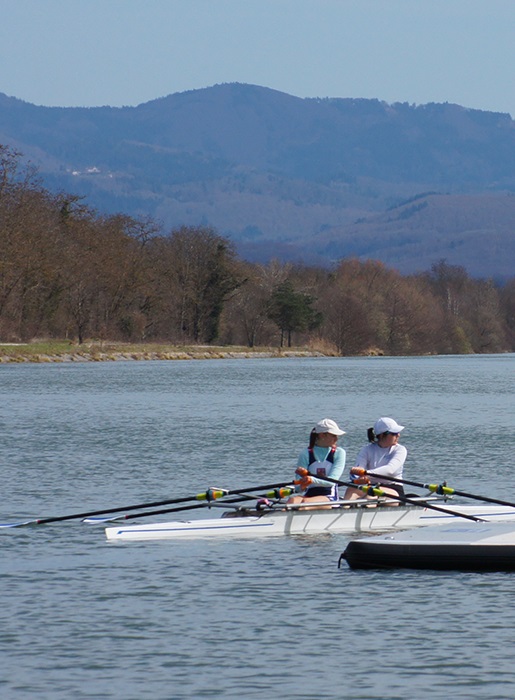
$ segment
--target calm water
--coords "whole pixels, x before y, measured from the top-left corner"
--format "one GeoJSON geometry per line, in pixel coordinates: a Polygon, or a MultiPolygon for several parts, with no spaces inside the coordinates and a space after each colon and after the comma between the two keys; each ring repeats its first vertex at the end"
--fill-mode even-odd
{"type": "MultiPolygon", "coordinates": [[[[162,700],[214,698],[276,698],[302,700],[450,698],[468,700],[514,700],[514,673],[515,579],[514,575],[417,572],[353,572],[336,564],[348,540],[344,535],[253,540],[107,544],[102,528],[72,521],[1,531],[0,697],[16,700],[162,700]]],[[[366,429],[379,415],[391,415],[407,427],[402,438],[409,452],[405,476],[417,481],[446,481],[455,488],[515,501],[512,479],[515,355],[473,357],[241,360],[40,365],[0,365],[0,421],[1,521],[57,515],[197,493],[210,486],[236,488],[287,480],[312,425],[322,417],[332,417],[348,431],[343,442],[351,461],[366,438],[366,429]]]]}

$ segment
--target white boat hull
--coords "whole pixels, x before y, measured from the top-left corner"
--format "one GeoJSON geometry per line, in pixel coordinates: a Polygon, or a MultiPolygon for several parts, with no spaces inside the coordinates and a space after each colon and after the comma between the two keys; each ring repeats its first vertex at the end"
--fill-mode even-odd
{"type": "MultiPolygon", "coordinates": [[[[106,528],[106,539],[115,541],[132,540],[155,540],[224,537],[254,537],[332,533],[383,532],[464,520],[458,516],[416,506],[385,506],[372,507],[355,507],[324,509],[296,509],[268,512],[258,516],[243,516],[131,525],[120,525],[106,528]]],[[[438,507],[492,521],[515,521],[515,509],[507,506],[475,505],[447,505],[439,502],[438,507]]]]}

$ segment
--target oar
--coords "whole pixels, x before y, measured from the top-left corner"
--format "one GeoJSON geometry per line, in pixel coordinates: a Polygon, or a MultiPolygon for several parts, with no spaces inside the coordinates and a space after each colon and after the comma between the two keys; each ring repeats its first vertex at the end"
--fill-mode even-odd
{"type": "Polygon", "coordinates": [[[387,496],[401,502],[419,506],[451,515],[479,522],[486,522],[485,519],[475,516],[467,514],[430,504],[426,501],[415,500],[408,497],[399,495],[395,496],[388,494],[380,488],[369,486],[356,486],[361,490],[368,495],[381,496],[387,496]]]}
{"type": "MultiPolygon", "coordinates": [[[[168,513],[174,513],[208,507],[207,503],[196,503],[189,505],[141,512],[109,517],[111,516],[104,517],[100,516],[96,517],[86,518],[82,521],[89,524],[102,524],[112,522],[117,522],[130,519],[163,514],[168,513]]],[[[245,498],[238,498],[236,499],[232,499],[226,502],[227,504],[241,502],[245,500],[245,498]]],[[[219,506],[223,504],[215,504],[219,506]]]]}
{"type": "Polygon", "coordinates": [[[195,500],[209,502],[225,496],[243,494],[249,492],[265,490],[279,489],[286,486],[292,482],[279,482],[281,483],[248,487],[243,489],[228,490],[211,488],[204,492],[195,495],[179,498],[156,501],[100,510],[89,511],[67,515],[42,518],[11,523],[6,523],[0,524],[0,528],[11,528],[32,525],[36,525],[89,517],[97,515],[107,514],[144,508],[183,503],[195,500]]]}
{"type": "Polygon", "coordinates": [[[379,496],[384,496],[396,500],[400,502],[418,506],[445,513],[446,514],[460,517],[478,522],[485,522],[484,519],[471,515],[430,504],[426,501],[415,500],[405,496],[388,494],[379,488],[374,487],[367,485],[362,486],[351,482],[344,482],[332,479],[326,476],[319,479],[342,486],[351,487],[361,490],[368,495],[379,496]]]}
{"type": "MultiPolygon", "coordinates": [[[[173,513],[201,508],[211,507],[209,503],[198,503],[192,505],[170,508],[156,510],[146,511],[139,513],[124,514],[119,516],[109,517],[87,518],[82,521],[90,524],[99,524],[143,517],[159,515],[169,513],[173,513]]],[[[241,502],[247,500],[253,500],[261,498],[274,499],[284,498],[293,494],[295,489],[286,487],[279,487],[269,491],[267,493],[254,497],[243,494],[241,497],[218,503],[212,504],[218,506],[223,506],[241,502]]]]}
{"type": "MultiPolygon", "coordinates": [[[[515,503],[480,495],[477,495],[462,491],[449,487],[445,484],[425,484],[403,479],[391,477],[384,477],[386,480],[426,489],[438,495],[455,495],[477,500],[515,508],[515,503]]],[[[365,470],[363,470],[363,474],[377,477],[379,476],[365,470]]]]}
{"type": "MultiPolygon", "coordinates": [[[[82,521],[89,524],[102,524],[110,522],[116,522],[127,519],[171,513],[209,507],[207,503],[202,503],[174,508],[164,509],[153,511],[146,511],[139,513],[108,517],[87,518],[82,521]]],[[[278,499],[287,497],[295,493],[294,488],[283,488],[273,490],[259,496],[246,496],[242,498],[237,498],[212,504],[219,507],[224,507],[247,500],[253,500],[261,498],[274,499],[278,499]]],[[[327,501],[321,501],[318,503],[302,503],[282,504],[280,509],[289,510],[299,510],[312,508],[315,506],[327,506],[327,501]]],[[[363,498],[351,500],[334,502],[333,505],[354,507],[370,503],[370,499],[363,498]]],[[[390,499],[397,500],[388,494],[384,494],[384,499],[381,499],[381,503],[388,502],[390,499]]],[[[413,503],[425,505],[425,501],[421,498],[413,503]]],[[[382,494],[377,494],[380,498],[382,494]]],[[[446,513],[450,512],[445,510],[446,513]]]]}

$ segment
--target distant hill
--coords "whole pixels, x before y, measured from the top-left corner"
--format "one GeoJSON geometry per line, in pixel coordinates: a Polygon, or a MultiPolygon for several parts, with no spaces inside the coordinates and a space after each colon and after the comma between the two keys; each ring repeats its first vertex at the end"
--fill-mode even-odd
{"type": "Polygon", "coordinates": [[[211,225],[235,241],[240,253],[248,259],[262,261],[275,257],[324,265],[344,255],[376,258],[405,272],[426,269],[440,257],[465,266],[472,275],[500,277],[512,276],[515,265],[514,243],[515,199],[515,123],[509,115],[469,109],[454,104],[388,104],[375,100],[334,98],[302,99],[256,85],[227,84],[171,95],[135,107],[53,108],[37,106],[0,94],[0,142],[15,147],[39,167],[45,186],[86,196],[86,202],[100,211],[154,217],[169,228],[185,224],[211,225]]]}
{"type": "Polygon", "coordinates": [[[487,276],[500,280],[515,276],[515,192],[502,194],[448,195],[431,194],[419,196],[379,214],[366,217],[349,226],[330,229],[320,236],[318,244],[325,257],[357,256],[363,258],[379,258],[390,267],[396,267],[406,273],[429,269],[435,260],[445,258],[449,264],[465,266],[473,276],[487,276]]]}

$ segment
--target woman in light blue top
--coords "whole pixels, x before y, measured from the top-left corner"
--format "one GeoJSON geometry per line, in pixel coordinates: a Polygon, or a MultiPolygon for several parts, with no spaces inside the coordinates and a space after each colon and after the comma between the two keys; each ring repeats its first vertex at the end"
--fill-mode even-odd
{"type": "Polygon", "coordinates": [[[309,446],[300,453],[297,464],[296,475],[301,478],[296,480],[297,490],[305,492],[303,494],[292,497],[289,503],[301,503],[313,501],[319,502],[336,500],[338,496],[337,485],[323,480],[325,476],[335,480],[340,480],[345,467],[346,453],[344,449],[337,446],[338,437],[345,434],[332,419],[325,418],[317,423],[311,432],[309,446]]]}

